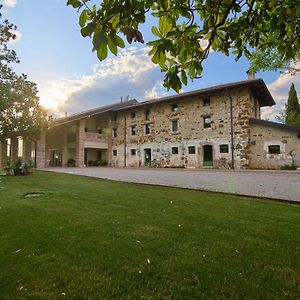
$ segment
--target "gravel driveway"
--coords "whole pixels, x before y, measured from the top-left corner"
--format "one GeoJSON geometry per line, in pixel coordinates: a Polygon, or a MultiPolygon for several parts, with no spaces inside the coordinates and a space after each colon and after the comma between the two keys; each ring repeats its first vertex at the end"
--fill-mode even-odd
{"type": "Polygon", "coordinates": [[[195,189],[201,190],[222,192],[245,195],[270,198],[283,200],[300,202],[300,171],[263,171],[245,170],[241,171],[231,170],[198,170],[176,169],[119,168],[97,167],[88,167],[86,168],[48,168],[45,170],[56,172],[87,176],[120,181],[149,184],[195,189]]]}

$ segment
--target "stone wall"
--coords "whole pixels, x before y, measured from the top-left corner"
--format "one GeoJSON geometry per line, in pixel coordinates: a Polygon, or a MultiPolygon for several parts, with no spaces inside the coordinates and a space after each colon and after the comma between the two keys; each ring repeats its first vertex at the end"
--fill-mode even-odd
{"type": "Polygon", "coordinates": [[[112,138],[112,151],[117,149],[117,155],[112,156],[111,163],[114,166],[124,166],[124,142],[126,138],[126,164],[129,166],[138,166],[144,163],[144,149],[151,149],[151,159],[156,160],[169,167],[176,166],[199,168],[203,167],[203,145],[213,145],[213,166],[216,167],[222,166],[227,167],[231,162],[231,127],[230,98],[232,98],[233,108],[234,154],[235,164],[237,168],[244,168],[248,167],[249,161],[249,117],[256,117],[258,109],[255,106],[256,99],[251,95],[249,90],[245,88],[239,90],[217,94],[210,97],[210,105],[206,106],[203,105],[203,98],[198,97],[177,101],[155,103],[139,108],[134,108],[122,112],[118,112],[116,121],[112,121],[112,129],[117,129],[117,137],[112,138]],[[203,117],[211,115],[211,128],[204,128],[203,117]],[[220,144],[227,144],[229,148],[229,153],[220,153],[220,144]],[[172,132],[172,121],[178,120],[178,132],[172,132]],[[196,150],[196,154],[188,154],[188,146],[195,146],[196,150]],[[173,104],[178,104],[178,111],[173,112],[171,108],[173,104]],[[145,125],[150,125],[150,134],[145,134],[145,125]],[[178,147],[178,154],[172,154],[172,147],[178,147]],[[136,135],[131,135],[131,129],[134,125],[136,129],[136,135]],[[150,119],[146,120],[146,110],[150,110],[150,119]],[[136,149],[136,155],[131,155],[131,149],[136,149]]]}
{"type": "Polygon", "coordinates": [[[298,138],[297,133],[277,128],[260,125],[252,124],[250,126],[250,158],[249,167],[256,169],[278,169],[284,165],[290,165],[292,162],[292,157],[289,155],[290,151],[295,150],[296,154],[296,162],[299,167],[300,165],[300,138],[298,138]],[[269,145],[280,145],[280,154],[269,154],[269,145]]]}

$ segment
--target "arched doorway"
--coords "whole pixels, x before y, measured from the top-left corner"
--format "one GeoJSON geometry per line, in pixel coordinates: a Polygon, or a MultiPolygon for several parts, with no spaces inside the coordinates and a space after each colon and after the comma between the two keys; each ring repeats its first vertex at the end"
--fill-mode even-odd
{"type": "Polygon", "coordinates": [[[213,149],[212,145],[204,145],[203,148],[203,166],[213,166],[213,149]]]}

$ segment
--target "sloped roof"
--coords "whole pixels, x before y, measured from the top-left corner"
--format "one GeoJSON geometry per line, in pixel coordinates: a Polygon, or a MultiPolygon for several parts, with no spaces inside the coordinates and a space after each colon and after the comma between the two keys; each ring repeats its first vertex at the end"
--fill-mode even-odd
{"type": "Polygon", "coordinates": [[[249,122],[250,124],[266,126],[270,127],[284,130],[293,132],[298,133],[299,138],[300,136],[300,127],[296,126],[294,126],[278,123],[264,120],[252,118],[249,118],[249,122]]]}
{"type": "Polygon", "coordinates": [[[126,107],[127,108],[134,105],[139,102],[138,101],[134,99],[132,100],[117,103],[89,110],[76,114],[66,117],[61,118],[54,121],[54,126],[62,125],[68,123],[87,117],[90,117],[98,114],[107,112],[111,111],[115,111],[126,107]]]}
{"type": "MultiPolygon", "coordinates": [[[[134,108],[139,107],[151,105],[158,103],[170,101],[178,101],[192,97],[199,96],[207,96],[244,87],[249,87],[257,97],[262,107],[265,106],[272,106],[276,104],[273,98],[265,84],[262,79],[254,79],[250,80],[247,80],[230,83],[218,85],[216,86],[200,89],[194,91],[178,94],[173,95],[161,98],[154,99],[141,102],[135,105],[134,108]]],[[[128,108],[123,108],[121,110],[125,110],[128,108]]]]}
{"type": "Polygon", "coordinates": [[[275,105],[275,102],[267,87],[262,79],[253,79],[251,80],[247,80],[224,84],[219,85],[211,87],[200,89],[193,91],[150,100],[139,102],[137,100],[133,100],[122,102],[117,103],[102,107],[90,110],[67,117],[61,118],[54,121],[54,126],[65,124],[74,121],[87,117],[110,111],[113,112],[153,105],[163,102],[178,101],[197,96],[210,96],[215,94],[232,90],[240,88],[247,87],[254,93],[259,101],[261,106],[270,106],[275,105]]]}

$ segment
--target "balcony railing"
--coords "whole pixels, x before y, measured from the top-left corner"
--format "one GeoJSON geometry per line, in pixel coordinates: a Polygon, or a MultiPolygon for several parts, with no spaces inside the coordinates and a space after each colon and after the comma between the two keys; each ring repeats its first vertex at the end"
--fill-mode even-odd
{"type": "Polygon", "coordinates": [[[85,132],[84,139],[85,141],[96,142],[103,143],[107,143],[108,141],[108,136],[104,134],[93,133],[89,132],[85,132]]]}

